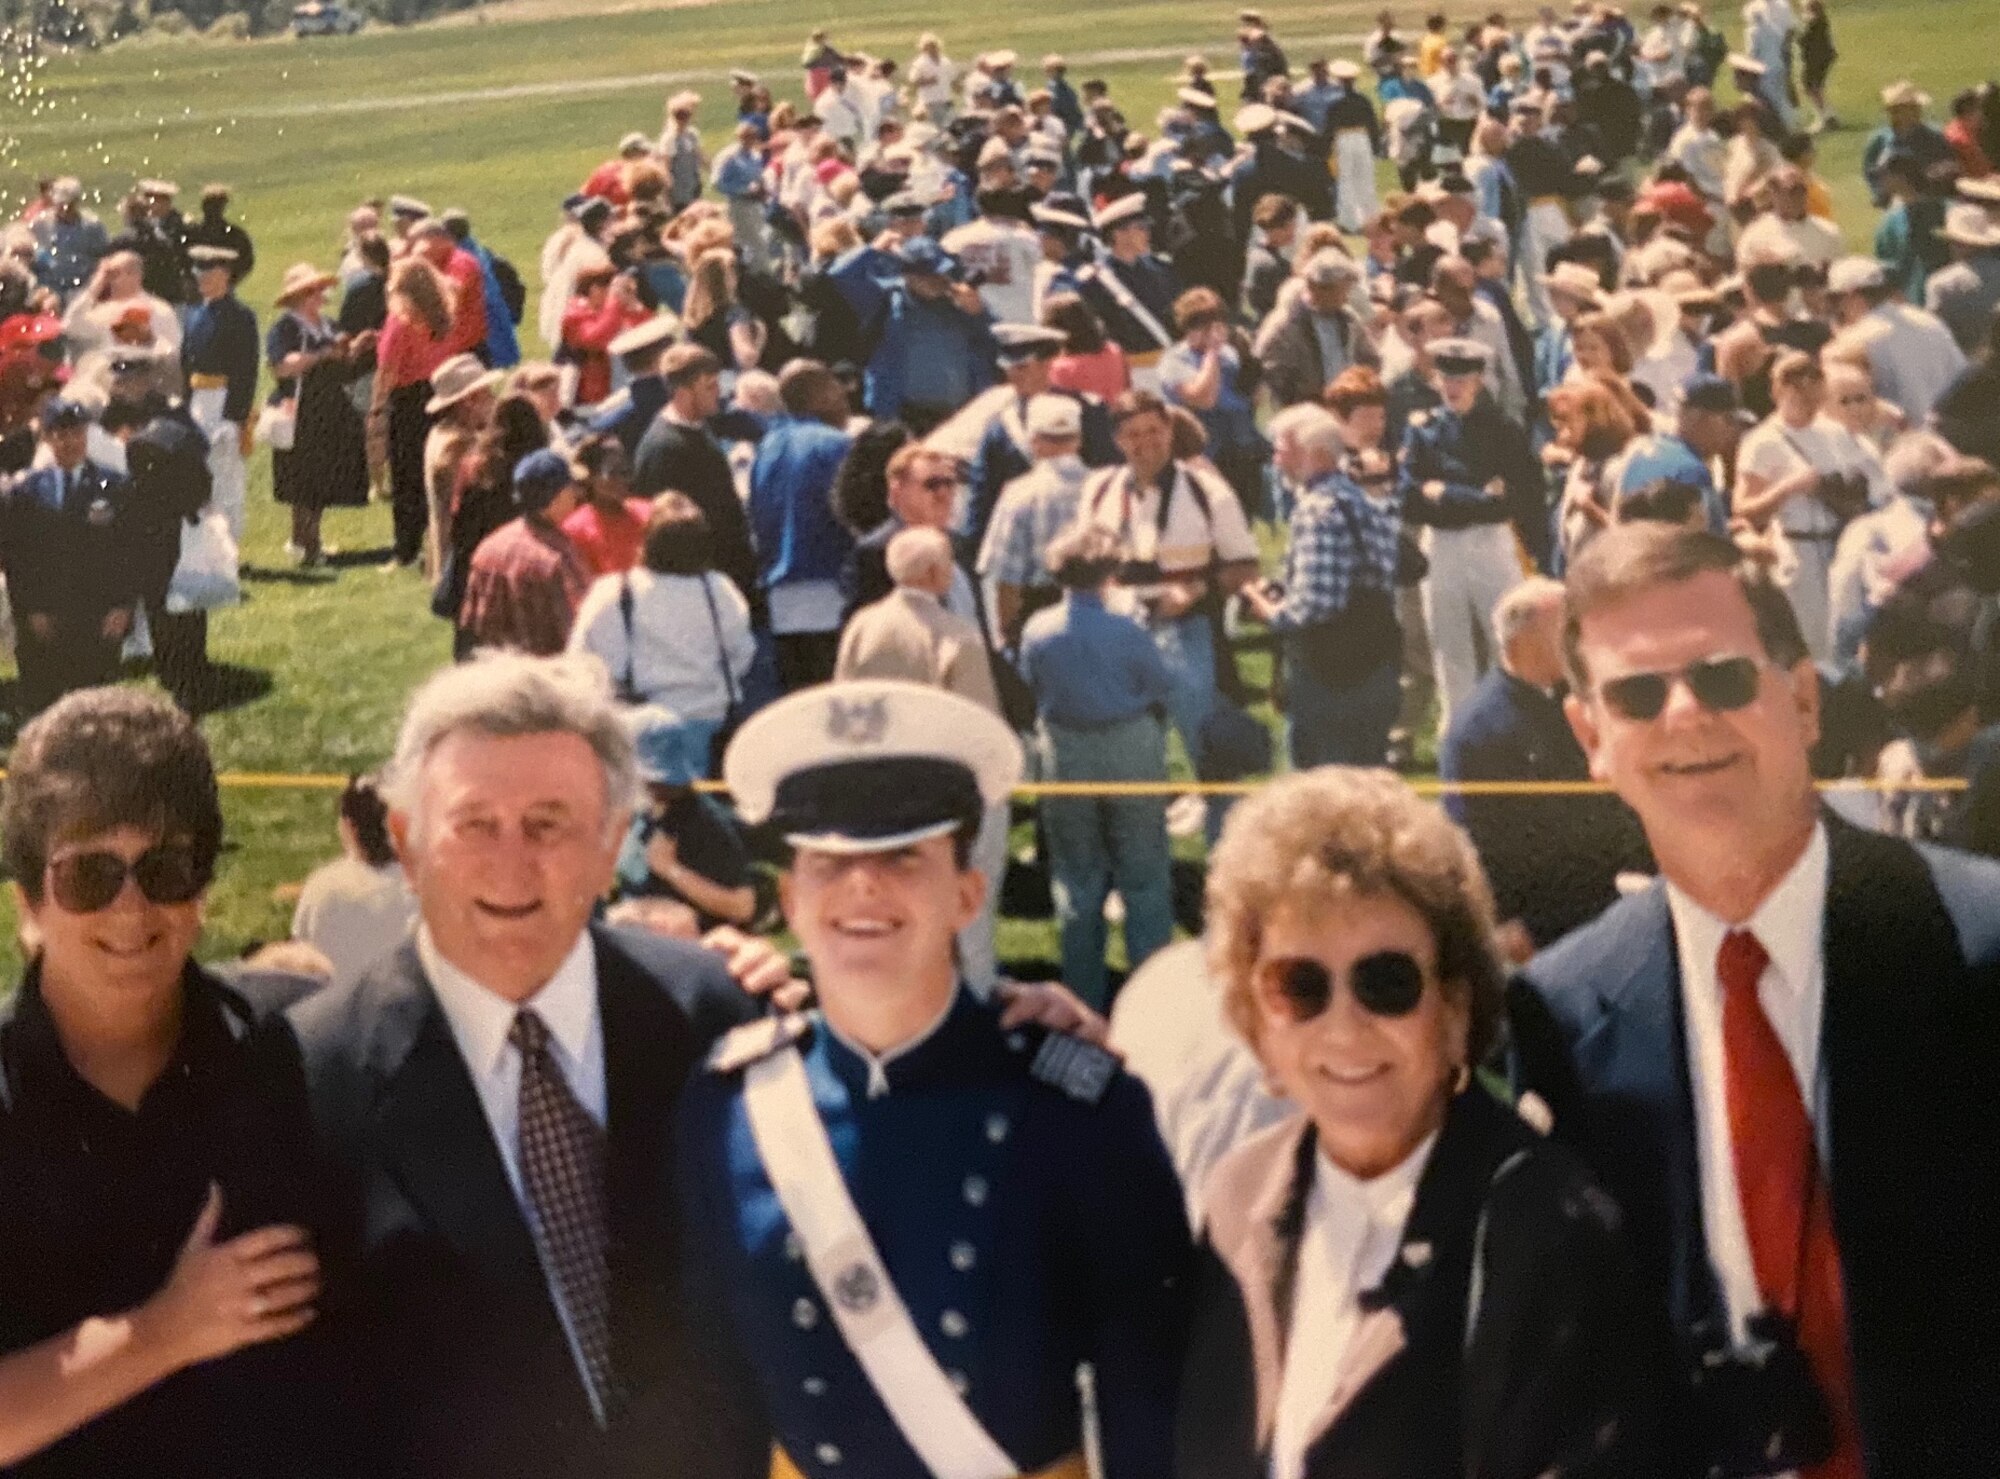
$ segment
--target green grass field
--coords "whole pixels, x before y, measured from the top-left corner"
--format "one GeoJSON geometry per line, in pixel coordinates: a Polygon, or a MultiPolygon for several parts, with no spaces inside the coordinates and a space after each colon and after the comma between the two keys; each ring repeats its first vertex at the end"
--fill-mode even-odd
{"type": "MultiPolygon", "coordinates": [[[[479,235],[530,274],[561,199],[630,128],[657,129],[663,98],[691,78],[709,99],[702,121],[713,144],[724,135],[727,65],[757,67],[780,94],[797,95],[797,52],[809,27],[827,23],[840,44],[907,58],[921,29],[939,28],[955,58],[1007,44],[1031,60],[1057,49],[1073,58],[1072,78],[1104,75],[1127,114],[1143,127],[1168,97],[1180,55],[1200,50],[1223,72],[1233,70],[1232,6],[1175,0],[1076,7],[1043,0],[951,17],[907,0],[858,0],[836,12],[797,0],[728,0],[710,5],[483,24],[473,21],[307,42],[144,42],[50,63],[32,86],[0,103],[0,191],[18,199],[36,173],[71,171],[112,201],[140,175],[169,175],[191,191],[210,178],[230,181],[262,263],[243,291],[260,316],[286,262],[330,262],[345,212],[362,197],[401,191],[470,211],[479,235]]],[[[447,632],[426,610],[427,590],[413,574],[382,574],[369,559],[310,575],[288,569],[280,551],[286,533],[261,452],[253,467],[245,604],[215,618],[210,649],[257,696],[205,722],[225,772],[339,775],[385,755],[404,694],[448,655],[447,632]]],[[[1865,251],[1874,225],[1857,172],[1862,125],[1873,126],[1877,88],[1908,75],[1941,100],[1984,76],[2000,26],[2000,0],[1836,0],[1835,102],[1851,130],[1825,136],[1821,162],[1852,244],[1865,251]]],[[[333,850],[330,790],[261,785],[226,791],[231,848],[210,898],[208,955],[286,933],[290,910],[276,892],[333,850]]],[[[1280,1],[1265,12],[1299,64],[1318,38],[1359,35],[1376,7],[1372,1],[1310,6],[1280,1]]],[[[327,538],[354,555],[387,546],[386,508],[330,514],[327,538]]],[[[1003,925],[1003,954],[1053,954],[1046,924],[1003,925]]],[[[0,905],[1,943],[12,940],[12,900],[0,905]]],[[[0,980],[11,980],[11,944],[0,943],[0,980]]]]}

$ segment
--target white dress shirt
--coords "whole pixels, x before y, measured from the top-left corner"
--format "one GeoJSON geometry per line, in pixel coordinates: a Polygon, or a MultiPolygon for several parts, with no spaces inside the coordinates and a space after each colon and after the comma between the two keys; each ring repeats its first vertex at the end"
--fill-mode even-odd
{"type": "Polygon", "coordinates": [[[1360,1319],[1359,1295],[1380,1283],[1394,1259],[1423,1171],[1436,1140],[1435,1132],[1395,1168],[1369,1181],[1358,1180],[1321,1154],[1316,1156],[1314,1182],[1307,1199],[1284,1365],[1275,1415],[1271,1454],[1271,1479],[1301,1479],[1308,1437],[1340,1382],[1351,1337],[1360,1319]]]}
{"type": "MultiPolygon", "coordinates": [[[[1718,953],[1732,926],[1713,916],[1668,881],[1667,894],[1678,950],[1699,1168],[1704,1236],[1736,1341],[1744,1340],[1747,1320],[1765,1307],[1756,1279],[1735,1170],[1728,1114],[1718,953]]],[[[1819,1091],[1820,1031],[1824,1002],[1823,919],[1828,879],[1828,843],[1824,824],[1819,824],[1800,859],[1742,927],[1754,935],[1770,959],[1758,987],[1759,1000],[1793,1068],[1814,1124],[1822,1169],[1827,1165],[1826,1124],[1819,1091]]]]}

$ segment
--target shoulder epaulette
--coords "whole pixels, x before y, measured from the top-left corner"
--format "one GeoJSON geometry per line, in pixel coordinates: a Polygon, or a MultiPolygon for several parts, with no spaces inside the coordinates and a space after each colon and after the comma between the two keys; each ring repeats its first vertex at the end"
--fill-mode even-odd
{"type": "Polygon", "coordinates": [[[1094,1105],[1101,1101],[1119,1070],[1119,1058],[1108,1050],[1077,1036],[1060,1032],[1049,1032],[1029,1066],[1031,1076],[1081,1103],[1094,1105]]]}
{"type": "Polygon", "coordinates": [[[721,1074],[735,1073],[806,1037],[811,1030],[811,1016],[803,1011],[777,1016],[768,1016],[742,1025],[725,1034],[712,1048],[706,1064],[709,1071],[721,1074]]]}

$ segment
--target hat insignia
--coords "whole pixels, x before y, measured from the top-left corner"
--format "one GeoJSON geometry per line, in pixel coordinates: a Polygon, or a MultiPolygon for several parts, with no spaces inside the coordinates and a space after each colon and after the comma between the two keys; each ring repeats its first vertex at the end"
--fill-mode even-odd
{"type": "Polygon", "coordinates": [[[886,733],[889,720],[887,697],[877,697],[852,702],[831,696],[828,701],[827,718],[827,734],[829,739],[857,745],[880,744],[886,733]]]}

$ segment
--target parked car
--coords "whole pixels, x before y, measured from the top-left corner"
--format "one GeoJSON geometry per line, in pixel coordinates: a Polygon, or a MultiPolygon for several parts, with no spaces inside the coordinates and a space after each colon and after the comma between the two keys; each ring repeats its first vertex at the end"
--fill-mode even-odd
{"type": "Polygon", "coordinates": [[[361,30],[365,17],[357,11],[336,3],[326,3],[322,0],[313,0],[294,8],[292,12],[292,28],[295,36],[349,35],[361,30]]]}

